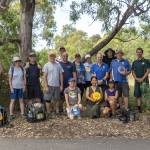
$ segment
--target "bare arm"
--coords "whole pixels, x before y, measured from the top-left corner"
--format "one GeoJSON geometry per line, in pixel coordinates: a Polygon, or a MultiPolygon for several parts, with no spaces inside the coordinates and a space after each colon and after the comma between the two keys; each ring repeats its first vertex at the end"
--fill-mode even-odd
{"type": "Polygon", "coordinates": [[[64,94],[66,103],[67,108],[69,108],[70,107],[69,103],[69,99],[68,94],[64,93],[66,94],[64,94]]]}
{"type": "Polygon", "coordinates": [[[93,101],[93,100],[89,95],[89,86],[86,91],[86,99],[93,101]]]}
{"type": "Polygon", "coordinates": [[[12,93],[13,91],[12,82],[12,78],[10,74],[9,77],[9,86],[12,93]]]}
{"type": "Polygon", "coordinates": [[[47,77],[47,73],[44,73],[44,86],[46,91],[48,91],[48,84],[47,77]]]}
{"type": "Polygon", "coordinates": [[[78,106],[81,102],[81,95],[82,94],[78,93],[78,106]]]}
{"type": "Polygon", "coordinates": [[[60,73],[60,86],[62,92],[63,89],[63,73],[60,73]]]}

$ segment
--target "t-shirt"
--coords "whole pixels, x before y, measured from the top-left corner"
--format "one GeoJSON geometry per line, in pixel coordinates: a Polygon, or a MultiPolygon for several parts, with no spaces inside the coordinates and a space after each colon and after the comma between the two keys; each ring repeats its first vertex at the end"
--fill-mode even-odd
{"type": "Polygon", "coordinates": [[[85,68],[83,64],[81,63],[78,65],[74,63],[74,64],[76,68],[77,78],[77,83],[85,84],[85,68]]]}
{"type": "Polygon", "coordinates": [[[91,81],[92,74],[91,69],[91,68],[93,64],[92,63],[88,64],[90,63],[84,63],[86,73],[85,74],[85,81],[91,81]]]}
{"type": "Polygon", "coordinates": [[[119,68],[123,68],[127,70],[127,71],[131,71],[131,66],[128,60],[124,59],[120,60],[116,59],[114,61],[113,59],[110,67],[110,70],[112,73],[113,80],[117,82],[124,83],[128,82],[127,76],[121,74],[119,70],[121,69],[119,68]]]}
{"type": "Polygon", "coordinates": [[[103,57],[103,62],[106,63],[110,68],[110,65],[112,61],[112,60],[117,59],[115,57],[109,58],[106,56],[103,57]]]}
{"type": "Polygon", "coordinates": [[[112,90],[106,89],[106,91],[105,91],[108,97],[109,96],[115,96],[117,91],[116,89],[115,91],[115,89],[111,91],[112,90]]]}
{"type": "Polygon", "coordinates": [[[74,64],[68,61],[69,62],[65,63],[61,61],[60,64],[62,67],[64,71],[63,76],[64,74],[64,87],[67,87],[68,85],[68,80],[73,77],[73,72],[76,72],[76,69],[74,65],[72,65],[74,64]]]}
{"type": "Polygon", "coordinates": [[[93,74],[96,74],[96,78],[97,76],[98,80],[102,80],[105,76],[107,72],[108,73],[109,72],[109,68],[107,64],[103,63],[100,65],[96,63],[94,65],[93,63],[91,70],[93,74]]]}
{"type": "Polygon", "coordinates": [[[68,87],[68,89],[67,87],[64,91],[65,94],[68,94],[68,100],[70,105],[74,105],[78,103],[78,94],[81,94],[81,92],[79,88],[77,87],[73,90],[68,87]]]}
{"type": "Polygon", "coordinates": [[[55,62],[54,63],[48,62],[48,63],[44,65],[43,70],[43,72],[47,74],[47,78],[48,84],[49,86],[58,87],[60,86],[60,74],[64,73],[63,72],[63,69],[60,65],[59,63],[55,62]]]}
{"type": "MultiPolygon", "coordinates": [[[[132,67],[132,71],[134,71],[134,72],[136,76],[136,77],[141,78],[144,76],[147,71],[148,68],[149,70],[150,66],[149,65],[149,61],[147,59],[141,58],[143,59],[139,60],[138,59],[133,62],[132,67]]],[[[146,79],[148,82],[148,77],[146,79]]]]}
{"type": "Polygon", "coordinates": [[[25,70],[23,71],[21,67],[14,67],[13,76],[12,73],[12,67],[10,67],[9,72],[8,74],[10,74],[8,75],[12,77],[12,87],[15,89],[23,89],[25,85],[24,84],[24,80],[25,70]]]}
{"type": "Polygon", "coordinates": [[[30,64],[28,69],[26,71],[27,80],[27,84],[33,86],[39,85],[40,81],[39,82],[40,74],[40,69],[39,69],[37,64],[30,64]]]}

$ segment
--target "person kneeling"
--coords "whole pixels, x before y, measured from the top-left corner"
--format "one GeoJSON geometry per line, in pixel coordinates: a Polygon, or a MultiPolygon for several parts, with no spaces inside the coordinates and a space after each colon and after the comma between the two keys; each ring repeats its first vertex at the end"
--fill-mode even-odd
{"type": "Polygon", "coordinates": [[[105,94],[105,103],[109,104],[106,106],[110,107],[110,108],[112,115],[115,115],[116,110],[117,106],[118,91],[114,88],[115,86],[114,80],[113,82],[111,79],[108,83],[108,89],[106,89],[105,94]]]}
{"type": "Polygon", "coordinates": [[[82,107],[81,102],[81,92],[79,88],[77,87],[76,86],[76,82],[74,78],[70,78],[68,82],[69,84],[69,86],[65,89],[64,93],[66,102],[66,108],[68,117],[72,120],[72,118],[73,120],[75,116],[76,117],[80,118],[81,116],[80,117],[82,107]]]}
{"type": "Polygon", "coordinates": [[[91,79],[91,82],[92,86],[88,87],[86,91],[87,107],[87,116],[89,116],[91,118],[96,118],[100,117],[100,104],[103,98],[103,95],[102,90],[99,86],[98,88],[98,81],[97,77],[93,76],[91,79]]]}

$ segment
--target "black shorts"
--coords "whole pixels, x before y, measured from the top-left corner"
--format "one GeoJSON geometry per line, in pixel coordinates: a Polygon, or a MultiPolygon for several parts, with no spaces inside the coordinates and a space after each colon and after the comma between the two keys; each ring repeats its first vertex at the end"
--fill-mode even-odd
{"type": "Polygon", "coordinates": [[[27,93],[28,99],[32,99],[39,98],[41,99],[42,98],[42,94],[40,85],[35,85],[37,86],[27,86],[27,93]]]}

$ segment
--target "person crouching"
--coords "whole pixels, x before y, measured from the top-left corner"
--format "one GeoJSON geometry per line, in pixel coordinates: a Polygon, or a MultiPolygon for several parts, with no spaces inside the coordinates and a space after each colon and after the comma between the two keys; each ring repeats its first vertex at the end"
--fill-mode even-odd
{"type": "Polygon", "coordinates": [[[68,81],[69,86],[64,90],[64,92],[66,103],[66,108],[68,117],[72,120],[72,118],[73,120],[75,116],[76,117],[80,118],[81,117],[80,113],[81,114],[82,105],[81,104],[81,93],[80,89],[76,86],[76,80],[74,78],[70,78],[68,81]]]}

